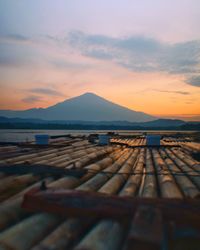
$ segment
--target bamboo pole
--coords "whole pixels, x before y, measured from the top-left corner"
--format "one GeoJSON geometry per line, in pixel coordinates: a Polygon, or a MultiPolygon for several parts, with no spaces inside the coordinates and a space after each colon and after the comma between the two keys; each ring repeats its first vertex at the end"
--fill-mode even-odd
{"type": "MultiPolygon", "coordinates": [[[[58,223],[59,219],[55,220],[55,216],[53,215],[47,215],[49,216],[38,214],[36,216],[32,216],[9,228],[1,234],[0,241],[0,246],[4,249],[12,248],[18,250],[31,249],[29,248],[35,244],[36,244],[36,238],[38,242],[38,240],[44,238],[44,235],[49,233],[49,228],[51,229],[50,231],[52,231],[52,220],[57,222],[53,224],[54,228],[58,223]],[[35,227],[38,227],[38,231],[35,231],[33,235],[31,231],[27,230],[32,227],[34,223],[35,220],[35,227]],[[44,220],[43,221],[43,225],[41,225],[41,226],[37,224],[40,219],[44,220]],[[23,241],[18,239],[20,239],[23,234],[23,241]],[[41,236],[42,234],[42,238],[40,238],[41,236]],[[6,248],[4,247],[7,246],[6,248]]],[[[93,168],[95,164],[95,169],[98,171],[106,167],[113,162],[114,162],[117,157],[118,157],[119,153],[112,153],[111,155],[104,159],[96,163],[91,165],[91,168],[93,168]]],[[[56,186],[59,187],[63,187],[59,185],[65,183],[65,187],[68,187],[67,183],[70,179],[70,186],[73,182],[72,178],[67,178],[67,177],[59,180],[57,182],[56,186]],[[67,180],[66,181],[66,184],[64,180],[63,179],[67,180]]],[[[89,176],[88,174],[83,178],[79,179],[80,183],[90,178],[96,174],[94,173],[89,173],[89,176]]],[[[77,186],[79,183],[75,177],[74,180],[77,186]]],[[[55,183],[53,183],[49,186],[55,186],[55,183]]],[[[21,210],[19,207],[17,209],[21,210]]],[[[12,209],[10,211],[14,212],[12,209]]]]}
{"type": "Polygon", "coordinates": [[[137,159],[138,153],[138,149],[134,150],[132,150],[131,155],[120,169],[116,175],[115,175],[108,181],[99,189],[99,192],[104,193],[113,194],[117,193],[124,183],[125,183],[129,176],[128,173],[130,173],[132,170],[135,163],[137,159]]]}
{"type": "MultiPolygon", "coordinates": [[[[57,148],[53,149],[55,148],[51,149],[53,148],[35,148],[30,150],[32,151],[30,152],[29,152],[21,156],[17,156],[10,159],[9,160],[9,156],[7,160],[16,161],[23,159],[26,157],[28,158],[32,157],[41,156],[46,154],[58,152],[59,149],[57,148]]],[[[70,148],[68,147],[64,147],[62,148],[61,149],[61,150],[64,149],[70,148]]],[[[6,163],[4,162],[0,162],[1,163],[6,163]]]]}
{"type": "MultiPolygon", "coordinates": [[[[14,205],[11,203],[9,208],[9,203],[5,209],[4,210],[4,206],[1,206],[0,210],[2,215],[0,219],[0,228],[3,228],[9,224],[10,224],[10,219],[12,222],[12,216],[9,217],[9,214],[16,214],[15,217],[18,217],[18,214],[24,214],[22,209],[18,209],[16,208],[20,205],[21,199],[20,202],[19,202],[15,204],[14,202],[14,205]],[[3,219],[3,221],[1,224],[1,219],[3,219]],[[8,214],[7,211],[10,211],[8,214]],[[20,210],[20,213],[19,212],[20,210]]],[[[86,176],[81,180],[71,176],[69,177],[65,177],[53,182],[50,186],[55,187],[69,188],[73,188],[77,186],[85,180],[87,180],[93,176],[94,175],[90,173],[90,174],[86,176]]],[[[103,160],[96,163],[100,165],[98,166],[104,167],[105,165],[106,159],[103,160]]],[[[113,149],[109,149],[108,152],[111,153],[113,149]]],[[[112,158],[112,153],[111,156],[112,158]]]]}
{"type": "MultiPolygon", "coordinates": [[[[38,245],[33,248],[33,250],[41,250],[45,248],[50,249],[66,249],[73,245],[83,232],[88,232],[85,230],[95,222],[95,218],[93,219],[84,220],[78,219],[70,219],[65,222],[57,228],[38,245]]],[[[128,150],[124,150],[125,152],[118,153],[118,164],[116,164],[117,159],[111,167],[107,167],[105,170],[111,172],[119,168],[119,163],[125,167],[126,162],[131,158],[128,157],[132,154],[132,150],[128,150]]],[[[107,221],[105,224],[97,225],[100,235],[102,231],[107,229],[114,229],[113,233],[123,232],[121,224],[113,221],[110,221],[108,225],[107,221]]],[[[89,186],[87,183],[82,185],[77,188],[79,190],[92,190],[97,190],[97,185],[96,181],[104,182],[105,183],[108,179],[102,179],[102,176],[100,174],[95,176],[89,186]]],[[[113,245],[112,239],[109,247],[113,245]]],[[[94,244],[95,240],[89,241],[94,244]]],[[[107,187],[107,191],[109,194],[109,187],[107,187]]],[[[113,231],[109,230],[111,236],[113,231]]],[[[105,247],[105,243],[101,243],[104,247],[105,247]]],[[[116,248],[108,248],[111,250],[116,248]]],[[[95,238],[98,239],[99,235],[95,238]]],[[[93,249],[98,249],[97,247],[93,249]]],[[[107,231],[107,235],[109,234],[107,231]]]]}
{"type": "MultiPolygon", "coordinates": [[[[103,249],[107,249],[112,250],[116,249],[121,245],[124,235],[125,230],[125,226],[122,222],[118,222],[111,220],[102,220],[94,227],[92,231],[90,231],[88,235],[84,236],[86,237],[77,245],[76,250],[83,249],[89,250],[96,249],[100,250],[103,249]],[[104,238],[104,240],[102,240],[102,235],[104,238]]],[[[112,184],[105,184],[102,189],[98,190],[101,192],[107,193],[107,194],[111,193],[116,192],[116,189],[120,190],[120,186],[124,184],[120,182],[118,178],[114,178],[118,175],[115,175],[112,182],[109,182],[112,184]],[[113,184],[114,188],[110,188],[113,184]],[[115,187],[118,186],[117,188],[115,187]]],[[[138,156],[138,150],[136,150],[135,154],[131,155],[124,165],[123,166],[119,171],[121,173],[126,172],[124,171],[130,170],[130,164],[132,165],[131,167],[133,167],[133,165],[136,159],[134,158],[138,156]]],[[[126,176],[124,173],[124,177],[126,176]]]]}
{"type": "Polygon", "coordinates": [[[46,150],[46,149],[39,152],[32,152],[29,154],[25,154],[11,158],[5,159],[0,161],[0,164],[4,164],[9,163],[7,164],[15,163],[27,160],[29,159],[29,160],[35,157],[44,155],[52,153],[54,153],[58,150],[56,149],[52,149],[46,150]]]}
{"type": "Polygon", "coordinates": [[[93,229],[93,230],[89,232],[86,236],[74,249],[75,250],[113,250],[120,249],[119,247],[121,246],[123,238],[124,238],[124,229],[123,224],[118,221],[110,220],[103,220],[97,224],[96,225],[93,229]]]}
{"type": "Polygon", "coordinates": [[[1,147],[0,148],[0,153],[3,152],[4,152],[7,151],[5,152],[12,151],[18,149],[18,147],[16,146],[3,146],[1,147]]]}
{"type": "Polygon", "coordinates": [[[180,144],[183,149],[188,153],[194,152],[197,153],[199,152],[199,150],[190,146],[186,143],[182,143],[180,144]]]}
{"type": "Polygon", "coordinates": [[[81,168],[86,165],[97,160],[102,157],[106,156],[107,155],[113,151],[113,148],[109,146],[110,147],[105,147],[100,149],[100,150],[98,149],[94,152],[87,155],[75,161],[74,162],[74,167],[79,168],[81,168]]]}
{"type": "Polygon", "coordinates": [[[174,177],[179,186],[179,187],[182,191],[185,197],[192,197],[192,198],[198,195],[199,193],[199,192],[196,187],[186,175],[177,175],[172,173],[176,172],[178,174],[182,174],[182,171],[177,166],[167,155],[164,150],[160,150],[160,153],[165,162],[169,169],[171,173],[174,177]]]}
{"type": "Polygon", "coordinates": [[[32,184],[38,180],[39,178],[30,174],[25,174],[27,175],[15,176],[10,176],[3,179],[0,183],[0,202],[7,199],[8,198],[19,192],[28,186],[32,184]]]}
{"type": "MultiPolygon", "coordinates": [[[[126,223],[114,221],[115,220],[101,220],[85,237],[77,246],[75,249],[78,250],[82,249],[91,250],[95,249],[96,250],[111,250],[118,249],[119,247],[122,243],[125,233],[126,229],[126,223]]],[[[116,193],[120,188],[128,177],[127,174],[123,174],[123,173],[127,173],[131,171],[136,160],[138,156],[138,150],[137,148],[134,152],[128,159],[119,171],[120,175],[116,175],[112,177],[112,179],[105,184],[99,191],[104,193],[111,194],[116,193]]]]}
{"type": "Polygon", "coordinates": [[[58,155],[63,153],[64,155],[66,152],[70,152],[69,153],[78,148],[84,147],[83,148],[87,147],[91,147],[92,145],[79,145],[74,144],[76,145],[71,145],[70,147],[66,147],[66,146],[60,148],[54,149],[49,148],[45,149],[40,149],[37,151],[29,153],[31,154],[26,154],[19,156],[18,156],[11,158],[5,159],[0,161],[0,164],[4,164],[9,163],[7,164],[14,163],[21,163],[22,161],[31,160],[36,160],[41,157],[41,158],[46,156],[47,155],[54,154],[58,154],[58,155]]]}
{"type": "MultiPolygon", "coordinates": [[[[0,197],[0,201],[1,201],[13,195],[18,192],[29,184],[33,183],[34,182],[38,179],[38,177],[30,175],[26,175],[26,182],[23,181],[25,180],[23,176],[11,176],[3,178],[0,184],[0,191],[2,194],[0,197]]],[[[88,153],[89,152],[93,152],[94,150],[91,151],[91,149],[86,149],[85,151],[81,150],[82,154],[83,155],[88,153]]],[[[68,159],[70,160],[75,158],[74,157],[77,155],[73,154],[72,153],[72,157],[68,159]]],[[[48,154],[48,157],[53,156],[52,155],[52,154],[49,156],[48,154]]],[[[46,163],[48,163],[47,161],[46,163]]]]}
{"type": "Polygon", "coordinates": [[[135,165],[137,166],[134,168],[134,172],[138,173],[138,174],[130,176],[128,180],[124,186],[120,193],[121,196],[132,196],[136,195],[136,193],[139,189],[142,178],[142,175],[144,166],[145,158],[144,160],[145,153],[144,149],[141,149],[139,152],[138,159],[135,165]]]}
{"type": "MultiPolygon", "coordinates": [[[[17,194],[13,196],[1,203],[0,208],[0,215],[1,213],[0,220],[0,231],[4,230],[4,229],[9,227],[12,223],[16,223],[20,221],[23,218],[29,214],[22,209],[21,208],[21,201],[22,203],[24,193],[28,191],[32,188],[39,185],[40,183],[41,182],[37,182],[30,186],[24,189],[24,190],[17,194]]],[[[52,180],[49,178],[45,179],[45,180],[47,184],[51,182],[52,180]]]]}
{"type": "MultiPolygon", "coordinates": [[[[89,191],[95,191],[101,187],[102,185],[106,183],[108,179],[110,179],[124,163],[126,161],[130,154],[130,150],[124,149],[126,150],[124,150],[118,154],[118,157],[114,163],[110,166],[104,170],[110,173],[101,173],[101,172],[94,177],[87,181],[77,188],[78,190],[89,191]]],[[[88,170],[92,170],[91,168],[88,170]]]]}
{"type": "MultiPolygon", "coordinates": [[[[2,176],[3,180],[2,178],[0,185],[0,191],[2,194],[0,197],[0,201],[1,201],[13,195],[18,192],[25,187],[30,184],[36,181],[38,177],[30,175],[26,175],[26,182],[23,181],[25,180],[23,176],[14,176],[14,175],[7,177],[3,178],[4,176],[3,174],[2,176]]],[[[92,151],[88,149],[83,153],[86,154],[87,152],[91,152],[92,151]]],[[[74,155],[71,156],[73,157],[68,159],[73,159],[74,157],[74,155]]]]}
{"type": "Polygon", "coordinates": [[[89,152],[92,152],[96,149],[92,148],[86,148],[82,149],[82,148],[80,149],[75,150],[77,151],[67,150],[62,152],[62,154],[60,153],[58,153],[41,157],[34,160],[34,161],[31,162],[37,164],[54,164],[68,160],[73,160],[71,159],[77,158],[83,156],[89,152]]]}
{"type": "Polygon", "coordinates": [[[82,232],[87,232],[87,231],[94,223],[94,221],[90,219],[86,218],[78,219],[73,218],[69,218],[69,219],[61,224],[51,233],[39,243],[39,244],[32,248],[32,250],[42,250],[46,249],[51,250],[58,250],[71,249],[71,247],[77,239],[78,238],[82,236],[82,232]]]}
{"type": "MultiPolygon", "coordinates": [[[[157,195],[156,184],[155,175],[149,175],[145,173],[149,171],[153,172],[154,168],[151,154],[149,149],[146,150],[146,154],[144,156],[144,149],[143,149],[140,155],[139,161],[141,166],[140,168],[137,163],[136,167],[135,171],[136,171],[142,174],[143,172],[144,179],[143,188],[142,185],[142,177],[136,175],[136,176],[132,177],[132,189],[129,190],[128,195],[130,196],[134,195],[134,197],[137,193],[137,189],[138,191],[140,185],[140,192],[138,192],[138,196],[147,197],[151,198],[152,197],[156,197],[157,195]]],[[[137,223],[137,214],[135,214],[133,219],[130,221],[129,230],[127,237],[124,243],[124,250],[131,250],[133,245],[134,246],[138,249],[151,249],[150,246],[149,242],[145,243],[144,243],[138,239],[139,238],[134,236],[138,234],[139,231],[139,237],[140,237],[148,233],[142,233],[143,228],[141,228],[140,223],[137,223]]],[[[143,220],[142,225],[146,224],[145,228],[148,228],[149,222],[147,216],[143,216],[143,220]]],[[[150,232],[148,232],[149,236],[150,232]]],[[[149,210],[148,213],[150,212],[149,210]]]]}
{"type": "Polygon", "coordinates": [[[152,149],[152,153],[156,170],[158,174],[158,179],[160,187],[161,196],[164,197],[168,197],[173,198],[171,197],[178,198],[182,198],[182,195],[174,180],[173,176],[172,176],[163,160],[160,155],[158,151],[156,149],[152,149]]]}
{"type": "Polygon", "coordinates": [[[173,150],[173,152],[176,156],[178,158],[184,162],[189,166],[195,170],[196,171],[200,171],[200,162],[199,162],[195,160],[187,154],[186,154],[181,151],[177,152],[178,151],[173,150]]]}
{"type": "MultiPolygon", "coordinates": [[[[83,146],[85,147],[80,146],[82,147],[73,148],[73,147],[69,149],[70,148],[64,149],[62,148],[58,151],[52,153],[48,153],[44,155],[39,155],[36,157],[29,158],[27,161],[30,163],[33,163],[42,164],[49,161],[49,160],[53,160],[63,156],[69,155],[68,156],[77,152],[77,153],[82,150],[93,146],[83,146]]],[[[25,162],[23,161],[18,161],[17,163],[19,164],[25,162]]]]}
{"type": "Polygon", "coordinates": [[[1,146],[0,147],[0,158],[1,160],[6,159],[11,157],[15,157],[16,156],[21,155],[23,154],[23,150],[22,150],[18,147],[11,148],[11,149],[7,147],[1,146]]]}
{"type": "MultiPolygon", "coordinates": [[[[70,154],[70,155],[72,159],[79,158],[85,155],[86,153],[86,155],[94,152],[96,152],[100,149],[97,147],[89,147],[84,149],[83,149],[79,151],[76,151],[70,154]]],[[[63,159],[66,159],[66,155],[62,155],[51,161],[54,164],[63,162],[63,159]]]]}
{"type": "MultiPolygon", "coordinates": [[[[83,239],[75,248],[75,250],[83,250],[81,249],[88,250],[111,250],[120,249],[120,245],[121,246],[125,236],[125,234],[127,230],[127,225],[126,221],[122,221],[106,220],[101,220],[83,239]]],[[[122,168],[122,173],[125,172],[125,168],[127,171],[127,166],[129,166],[125,164],[129,161],[129,164],[132,163],[132,169],[135,162],[135,158],[139,157],[136,167],[137,168],[138,164],[141,168],[142,164],[144,167],[144,150],[140,150],[142,154],[138,154],[139,150],[137,148],[134,155],[130,156],[130,157],[122,168]]],[[[108,194],[114,192],[115,192],[115,188],[110,190],[110,185],[105,185],[103,191],[108,194]]],[[[123,195],[126,193],[126,195],[132,195],[133,192],[129,192],[125,192],[123,188],[119,195],[123,195]]],[[[123,184],[124,183],[118,183],[119,186],[123,184]]],[[[129,177],[129,182],[131,178],[132,177],[129,177]]],[[[114,180],[115,178],[116,174],[113,178],[114,180]]],[[[102,189],[98,190],[101,191],[102,189]]]]}
{"type": "MultiPolygon", "coordinates": [[[[33,216],[25,220],[20,223],[23,229],[20,228],[21,232],[16,232],[14,229],[15,226],[7,229],[6,240],[0,240],[0,244],[2,247],[2,249],[8,249],[12,247],[15,249],[29,249],[27,246],[28,243],[30,248],[44,238],[41,243],[41,244],[33,249],[44,249],[45,247],[48,249],[67,249],[67,247],[76,242],[80,236],[87,232],[87,230],[95,221],[81,221],[77,219],[70,219],[60,225],[57,221],[50,223],[51,219],[45,217],[40,214],[41,218],[39,219],[36,214],[36,221],[47,225],[39,227],[39,232],[42,236],[41,239],[36,230],[31,238],[27,238],[30,242],[21,243],[16,240],[15,243],[15,238],[19,238],[23,235],[25,239],[28,229],[33,225],[35,230],[34,219],[32,221],[33,216]],[[28,224],[24,224],[25,221],[28,224]],[[48,228],[48,222],[50,226],[48,228]],[[33,239],[33,235],[35,238],[33,239]]],[[[77,246],[77,249],[83,249],[84,246],[90,247],[89,249],[101,249],[101,247],[107,247],[102,249],[115,249],[120,246],[123,239],[123,235],[126,230],[123,225],[117,222],[109,220],[101,221],[83,238],[82,243],[77,246]],[[103,243],[102,236],[103,232],[106,235],[103,243]],[[106,246],[106,241],[109,243],[106,246]]],[[[107,164],[111,164],[115,161],[117,156],[120,150],[116,151],[118,152],[112,154],[111,160],[106,159],[101,160],[101,168],[95,164],[91,164],[90,168],[97,171],[107,168],[107,164]]],[[[87,179],[92,178],[91,173],[85,176],[79,181],[70,179],[70,182],[65,186],[66,188],[71,185],[73,188],[86,181],[87,179]]],[[[57,185],[61,186],[65,184],[65,177],[57,181],[57,185]]],[[[145,166],[144,154],[143,156],[143,165],[142,170],[145,166]]],[[[112,192],[116,192],[117,189],[113,188],[112,192]]],[[[123,169],[126,163],[118,170],[123,169]]],[[[147,168],[147,158],[146,160],[146,170],[147,168]]],[[[138,183],[140,187],[141,179],[138,183]]],[[[165,164],[165,165],[167,169],[167,165],[165,164]]],[[[122,182],[118,185],[120,186],[122,182]]],[[[131,195],[131,191],[129,195],[131,195]]],[[[144,184],[145,187],[145,181],[144,184]]]]}
{"type": "Polygon", "coordinates": [[[175,153],[168,149],[165,150],[165,151],[167,154],[176,164],[182,171],[186,173],[186,174],[190,179],[198,188],[199,190],[200,188],[200,177],[197,171],[194,170],[177,157],[175,153]]]}
{"type": "MultiPolygon", "coordinates": [[[[155,174],[145,174],[144,185],[142,192],[142,196],[145,197],[151,197],[153,198],[157,197],[157,187],[155,174]]],[[[152,157],[149,149],[147,149],[146,154],[146,172],[149,173],[153,173],[155,170],[153,164],[152,157]]]]}
{"type": "Polygon", "coordinates": [[[19,223],[0,234],[0,249],[29,249],[35,244],[39,241],[41,240],[49,233],[61,222],[61,218],[57,216],[49,214],[41,213],[43,214],[37,214],[30,217],[24,220],[23,222],[19,223]],[[23,229],[26,228],[26,231],[23,229]],[[47,223],[48,220],[48,225],[47,223]]]}
{"type": "Polygon", "coordinates": [[[188,142],[184,143],[182,143],[183,147],[186,146],[184,147],[189,148],[190,152],[192,150],[200,152],[200,143],[188,142]]]}
{"type": "MultiPolygon", "coordinates": [[[[83,158],[87,157],[87,156],[92,154],[92,158],[97,158],[97,154],[100,150],[100,154],[104,154],[105,150],[104,152],[97,147],[93,147],[95,148],[87,149],[82,151],[81,154],[76,154],[76,153],[64,156],[58,160],[57,160],[58,158],[53,161],[51,161],[51,164],[60,167],[67,167],[70,163],[74,163],[78,161],[82,161],[83,158]]],[[[113,149],[110,149],[110,153],[111,151],[113,149]]]]}

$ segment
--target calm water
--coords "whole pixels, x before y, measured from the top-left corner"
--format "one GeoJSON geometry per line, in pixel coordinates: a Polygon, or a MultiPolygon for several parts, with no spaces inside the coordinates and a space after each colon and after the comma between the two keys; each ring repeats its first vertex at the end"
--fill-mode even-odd
{"type": "MultiPolygon", "coordinates": [[[[1,129],[0,132],[0,142],[17,142],[34,141],[35,139],[35,135],[38,134],[58,135],[65,135],[69,134],[74,135],[87,135],[93,133],[105,133],[109,132],[109,130],[104,131],[105,130],[36,130],[38,129],[32,130],[22,130],[24,129],[16,130],[11,130],[1,129]]],[[[140,134],[144,132],[146,131],[138,131],[132,130],[134,131],[118,130],[110,130],[110,131],[115,132],[121,134],[140,134]]],[[[161,132],[170,133],[175,132],[179,132],[177,131],[147,131],[150,132],[157,133],[161,132]]]]}

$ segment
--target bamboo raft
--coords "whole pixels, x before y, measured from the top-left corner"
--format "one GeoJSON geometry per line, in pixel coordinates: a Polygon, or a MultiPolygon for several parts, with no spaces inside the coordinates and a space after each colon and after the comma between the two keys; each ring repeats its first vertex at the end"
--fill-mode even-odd
{"type": "Polygon", "coordinates": [[[68,139],[56,138],[55,143],[56,147],[43,147],[43,148],[13,145],[0,147],[0,166],[8,167],[22,164],[28,168],[37,165],[44,165],[61,170],[85,170],[81,176],[67,175],[42,175],[27,171],[20,174],[0,172],[0,250],[29,250],[60,249],[91,250],[106,250],[155,249],[200,249],[199,218],[196,214],[195,204],[199,204],[200,188],[200,162],[192,158],[190,151],[199,150],[199,144],[190,142],[161,142],[162,145],[169,144],[173,147],[145,147],[145,138],[113,138],[112,142],[124,144],[129,146],[113,144],[104,146],[93,145],[84,138],[68,139]],[[61,189],[76,195],[81,199],[81,194],[86,195],[93,202],[105,201],[104,197],[108,197],[111,205],[106,216],[95,214],[91,217],[88,213],[80,215],[47,213],[51,211],[29,211],[22,207],[24,196],[29,192],[41,186],[41,181],[45,181],[48,190],[61,189]],[[147,200],[156,204],[162,204],[167,200],[177,201],[181,205],[186,200],[191,200],[193,204],[191,208],[194,214],[192,221],[193,228],[189,228],[184,223],[184,216],[182,220],[182,226],[178,227],[172,219],[167,225],[163,220],[163,215],[157,207],[139,206],[130,216],[126,216],[120,206],[125,207],[129,210],[126,205],[132,199],[146,202],[147,200]],[[114,197],[120,197],[124,202],[120,205],[111,202],[114,197]]]}

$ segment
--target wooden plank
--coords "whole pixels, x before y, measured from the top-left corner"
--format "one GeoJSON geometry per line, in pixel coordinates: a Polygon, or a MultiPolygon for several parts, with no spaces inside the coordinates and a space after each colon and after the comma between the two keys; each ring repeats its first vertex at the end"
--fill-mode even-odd
{"type": "Polygon", "coordinates": [[[163,237],[163,224],[161,212],[159,209],[153,207],[145,206],[138,206],[135,213],[127,239],[127,248],[125,249],[129,250],[133,249],[133,248],[142,250],[149,249],[160,249],[162,243],[163,237]]]}
{"type": "Polygon", "coordinates": [[[97,193],[73,190],[74,191],[64,190],[60,190],[50,189],[45,191],[41,191],[36,188],[28,192],[24,197],[22,207],[31,211],[43,211],[68,216],[79,216],[77,217],[93,216],[103,218],[122,218],[125,216],[132,216],[138,206],[138,205],[151,206],[162,210],[163,215],[165,220],[173,220],[180,224],[189,225],[200,229],[200,201],[193,199],[184,199],[168,198],[162,199],[143,198],[121,197],[114,195],[109,195],[97,193]]]}

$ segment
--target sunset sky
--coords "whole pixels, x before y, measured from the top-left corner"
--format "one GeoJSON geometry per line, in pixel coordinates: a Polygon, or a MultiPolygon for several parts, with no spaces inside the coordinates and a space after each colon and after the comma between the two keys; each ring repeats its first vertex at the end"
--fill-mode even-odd
{"type": "Polygon", "coordinates": [[[0,109],[27,109],[35,107],[46,107],[86,92],[93,92],[109,100],[137,111],[142,111],[156,116],[200,120],[200,0],[194,0],[68,0],[0,0],[0,109]]]}

